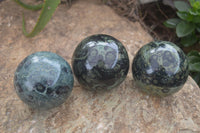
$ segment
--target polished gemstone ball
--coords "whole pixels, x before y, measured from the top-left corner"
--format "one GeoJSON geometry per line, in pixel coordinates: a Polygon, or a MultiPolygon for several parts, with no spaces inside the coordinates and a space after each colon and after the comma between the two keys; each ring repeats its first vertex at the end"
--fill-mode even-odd
{"type": "Polygon", "coordinates": [[[60,105],[65,102],[65,101],[70,94],[72,90],[74,81],[72,72],[70,67],[68,63],[61,57],[56,54],[49,52],[37,52],[30,55],[23,60],[19,65],[15,73],[14,79],[14,83],[15,89],[20,99],[32,108],[42,110],[53,108],[60,105]]]}
{"type": "Polygon", "coordinates": [[[144,91],[150,94],[155,94],[161,96],[166,96],[176,92],[180,90],[186,81],[187,80],[189,71],[188,70],[188,62],[186,57],[182,50],[174,44],[170,42],[164,41],[156,41],[147,44],[140,49],[137,53],[133,61],[132,67],[132,71],[133,77],[137,85],[144,91]]]}
{"type": "Polygon", "coordinates": [[[88,37],[81,42],[80,43],[75,50],[74,55],[73,53],[72,63],[73,71],[77,79],[82,86],[87,89],[96,91],[97,90],[108,90],[117,86],[126,78],[128,72],[129,66],[129,60],[127,52],[125,48],[120,41],[111,36],[102,34],[97,34],[99,35],[93,35],[88,37]]]}

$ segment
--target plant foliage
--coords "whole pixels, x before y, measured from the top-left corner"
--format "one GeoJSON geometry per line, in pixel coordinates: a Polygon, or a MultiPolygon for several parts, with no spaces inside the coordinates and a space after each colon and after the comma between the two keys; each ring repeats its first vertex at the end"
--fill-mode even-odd
{"type": "Polygon", "coordinates": [[[164,23],[165,26],[171,28],[175,28],[177,36],[181,39],[181,42],[180,42],[184,47],[188,47],[195,44],[200,40],[199,36],[200,30],[200,0],[189,0],[189,4],[183,1],[175,1],[174,4],[177,10],[177,16],[180,18],[175,18],[169,19],[166,21],[164,23]]]}
{"type": "Polygon", "coordinates": [[[188,56],[189,66],[189,68],[190,74],[199,86],[200,86],[200,52],[196,51],[192,51],[190,52],[189,52],[187,56],[188,56]]]}
{"type": "Polygon", "coordinates": [[[34,11],[42,9],[41,13],[37,22],[35,26],[31,32],[29,34],[26,30],[25,25],[25,20],[23,15],[23,32],[25,36],[29,37],[33,37],[38,34],[38,33],[42,31],[42,30],[46,25],[51,18],[53,14],[60,2],[60,0],[44,0],[44,3],[37,5],[29,5],[24,3],[19,0],[13,0],[17,3],[26,9],[32,10],[34,11]]]}

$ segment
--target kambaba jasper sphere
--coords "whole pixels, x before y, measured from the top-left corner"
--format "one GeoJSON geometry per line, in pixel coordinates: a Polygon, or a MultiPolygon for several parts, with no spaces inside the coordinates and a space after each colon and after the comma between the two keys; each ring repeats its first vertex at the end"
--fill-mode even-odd
{"type": "Polygon", "coordinates": [[[188,77],[189,72],[188,67],[188,62],[186,57],[183,51],[173,43],[165,41],[156,41],[147,44],[140,49],[137,53],[133,61],[132,67],[132,71],[133,77],[137,85],[144,91],[150,94],[155,94],[161,96],[166,96],[174,93],[178,91],[182,88],[188,77]]]}
{"type": "Polygon", "coordinates": [[[125,48],[120,41],[111,36],[102,34],[96,34],[98,35],[93,35],[88,37],[81,42],[77,47],[73,55],[72,62],[72,66],[74,74],[79,82],[83,87],[87,89],[96,91],[97,90],[109,90],[117,86],[126,78],[129,68],[129,60],[127,52],[125,48]]]}
{"type": "Polygon", "coordinates": [[[14,79],[14,83],[15,89],[17,93],[21,100],[32,108],[42,110],[53,108],[60,105],[65,102],[65,101],[70,94],[72,90],[74,81],[73,75],[69,64],[61,57],[58,55],[54,53],[48,52],[37,52],[30,55],[23,60],[19,65],[15,73],[14,79]]]}

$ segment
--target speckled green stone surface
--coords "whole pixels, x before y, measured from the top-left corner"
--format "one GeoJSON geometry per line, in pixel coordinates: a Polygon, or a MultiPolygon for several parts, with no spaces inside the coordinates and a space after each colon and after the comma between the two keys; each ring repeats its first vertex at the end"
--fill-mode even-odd
{"type": "Polygon", "coordinates": [[[17,93],[21,100],[27,104],[32,108],[42,110],[53,108],[63,103],[72,91],[74,81],[71,69],[68,63],[61,57],[56,54],[49,52],[37,52],[35,53],[30,55],[23,60],[19,65],[15,73],[14,79],[14,83],[15,89],[17,93]]]}
{"type": "Polygon", "coordinates": [[[72,61],[72,65],[74,73],[80,84],[85,88],[92,90],[108,90],[115,87],[121,83],[126,77],[128,72],[129,66],[129,60],[127,52],[124,46],[116,39],[108,35],[98,34],[100,35],[95,35],[88,37],[81,42],[77,47],[73,55],[72,61]]]}
{"type": "Polygon", "coordinates": [[[186,81],[187,80],[189,71],[188,70],[188,64],[187,59],[185,55],[181,49],[174,44],[170,42],[164,41],[155,41],[157,42],[152,42],[147,44],[140,49],[136,55],[133,61],[132,68],[132,73],[137,85],[144,91],[150,94],[155,94],[161,96],[166,96],[176,92],[180,90],[186,81]]]}

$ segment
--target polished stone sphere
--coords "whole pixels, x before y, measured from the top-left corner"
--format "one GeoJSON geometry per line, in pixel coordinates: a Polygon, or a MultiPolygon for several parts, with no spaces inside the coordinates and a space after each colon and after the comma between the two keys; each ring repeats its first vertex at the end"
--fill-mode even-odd
{"type": "Polygon", "coordinates": [[[188,69],[188,62],[186,57],[183,51],[173,43],[165,41],[156,41],[147,44],[140,49],[137,53],[133,61],[132,67],[132,71],[133,77],[137,85],[144,91],[150,94],[155,94],[161,96],[166,96],[174,93],[180,90],[186,81],[188,77],[189,70],[188,69]]]}
{"type": "Polygon", "coordinates": [[[102,34],[96,34],[98,35],[93,35],[88,37],[81,42],[80,43],[75,50],[72,60],[72,65],[73,71],[77,79],[82,86],[87,89],[96,91],[97,90],[109,90],[119,85],[126,77],[128,72],[129,66],[129,60],[127,52],[125,48],[120,41],[111,36],[102,34]]]}
{"type": "Polygon", "coordinates": [[[65,102],[65,101],[70,94],[72,90],[74,81],[72,71],[69,64],[61,57],[56,54],[49,52],[37,52],[30,55],[23,60],[19,65],[15,73],[14,79],[14,83],[15,89],[17,93],[21,100],[34,109],[43,110],[53,108],[60,105],[65,102]]]}

